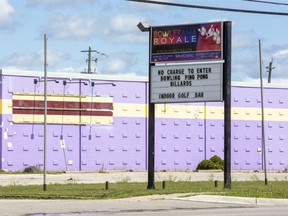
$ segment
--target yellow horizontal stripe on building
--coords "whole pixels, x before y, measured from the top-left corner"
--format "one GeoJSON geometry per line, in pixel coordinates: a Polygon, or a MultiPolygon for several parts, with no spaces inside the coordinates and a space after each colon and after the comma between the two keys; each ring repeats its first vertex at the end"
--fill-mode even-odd
{"type": "MultiPolygon", "coordinates": [[[[204,107],[203,105],[190,105],[160,104],[155,104],[155,116],[159,118],[173,118],[204,119],[206,116],[206,119],[213,119],[218,120],[224,119],[224,108],[215,106],[208,106],[204,107]]],[[[142,117],[144,118],[148,116],[148,105],[144,104],[120,103],[113,103],[113,117],[142,117]]],[[[231,107],[231,120],[242,120],[261,121],[261,108],[235,107],[231,107]]],[[[265,120],[270,121],[288,121],[288,109],[272,108],[264,108],[265,120]]],[[[1,107],[1,114],[12,114],[12,99],[0,99],[1,107]]],[[[66,118],[73,118],[70,116],[66,118]]],[[[110,97],[106,100],[109,101],[110,97]]],[[[93,102],[95,102],[94,99],[93,97],[93,102]]]]}
{"type": "MultiPolygon", "coordinates": [[[[67,100],[68,101],[75,102],[79,102],[80,98],[79,96],[75,95],[47,95],[47,101],[63,101],[63,99],[67,100]]],[[[44,101],[44,95],[40,95],[26,94],[13,94],[13,99],[16,100],[23,100],[40,101],[44,101]]],[[[83,97],[82,95],[81,100],[83,97]]]]}
{"type": "Polygon", "coordinates": [[[3,108],[2,100],[0,98],[0,112],[2,115],[3,111],[2,106],[3,108]]]}
{"type": "MultiPolygon", "coordinates": [[[[235,120],[254,120],[259,121],[262,119],[262,115],[261,108],[232,108],[232,119],[235,120]]],[[[265,108],[264,111],[264,119],[267,121],[288,121],[288,109],[272,108],[265,108]]]]}
{"type": "MultiPolygon", "coordinates": [[[[52,95],[47,95],[47,101],[58,101],[81,102],[92,102],[90,101],[97,102],[105,102],[109,103],[113,102],[113,98],[109,97],[103,97],[93,96],[95,97],[88,96],[70,95],[60,95],[54,94],[52,95]]],[[[44,101],[44,95],[23,94],[22,94],[13,94],[13,99],[17,100],[21,100],[44,101]]]]}
{"type": "MultiPolygon", "coordinates": [[[[114,123],[113,118],[112,116],[80,116],[70,116],[48,115],[47,118],[47,123],[50,124],[112,124],[114,123]]],[[[44,116],[42,115],[30,115],[14,114],[11,120],[15,123],[36,123],[43,124],[44,122],[44,116]]]]}
{"type": "Polygon", "coordinates": [[[147,109],[148,106],[145,104],[139,104],[121,103],[113,103],[113,116],[116,117],[140,117],[144,118],[147,117],[148,110],[147,109]]]}
{"type": "Polygon", "coordinates": [[[2,106],[2,110],[1,114],[12,114],[12,100],[10,99],[2,99],[1,102],[2,106]]]}
{"type": "Polygon", "coordinates": [[[159,118],[167,118],[194,119],[203,119],[204,117],[204,111],[203,106],[193,105],[189,105],[161,104],[157,104],[155,107],[155,116],[159,118]]]}
{"type": "Polygon", "coordinates": [[[96,97],[86,96],[88,97],[81,98],[81,102],[97,102],[101,103],[99,102],[104,103],[113,103],[113,98],[111,97],[100,97],[94,96],[96,97]]]}

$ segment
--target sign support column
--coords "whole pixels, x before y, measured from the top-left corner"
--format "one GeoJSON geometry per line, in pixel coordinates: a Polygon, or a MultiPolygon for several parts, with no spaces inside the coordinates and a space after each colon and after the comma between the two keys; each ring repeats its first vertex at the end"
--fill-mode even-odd
{"type": "Polygon", "coordinates": [[[148,163],[148,182],[147,189],[155,189],[154,181],[155,167],[155,104],[151,102],[151,67],[155,65],[155,63],[151,63],[150,61],[151,49],[151,28],[150,26],[149,35],[149,57],[148,61],[149,63],[149,76],[148,105],[149,112],[148,113],[148,163]]]}
{"type": "Polygon", "coordinates": [[[232,23],[231,21],[223,22],[224,26],[223,31],[224,35],[223,48],[223,57],[225,61],[223,67],[224,100],[224,188],[229,189],[231,188],[231,45],[232,23]]]}

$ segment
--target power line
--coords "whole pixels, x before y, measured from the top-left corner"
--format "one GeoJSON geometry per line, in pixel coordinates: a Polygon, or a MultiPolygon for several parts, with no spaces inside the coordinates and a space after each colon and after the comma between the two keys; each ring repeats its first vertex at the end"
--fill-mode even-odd
{"type": "Polygon", "coordinates": [[[142,3],[153,4],[169,6],[182,7],[189,8],[204,9],[209,10],[226,11],[230,12],[249,13],[258,14],[273,15],[284,16],[288,16],[288,13],[280,12],[259,11],[255,10],[246,10],[242,9],[226,8],[216,7],[204,6],[188,4],[178,3],[167,2],[163,2],[147,0],[125,0],[128,1],[142,3]]]}
{"type": "Polygon", "coordinates": [[[288,3],[274,2],[268,1],[254,0],[243,0],[241,1],[246,1],[256,3],[272,4],[277,5],[283,5],[288,6],[288,3]]]}

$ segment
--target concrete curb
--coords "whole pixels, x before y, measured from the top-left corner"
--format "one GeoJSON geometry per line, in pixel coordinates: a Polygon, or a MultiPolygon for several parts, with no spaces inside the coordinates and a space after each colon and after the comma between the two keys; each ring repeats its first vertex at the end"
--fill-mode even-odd
{"type": "Polygon", "coordinates": [[[176,198],[179,200],[191,201],[202,202],[222,203],[242,204],[251,205],[263,205],[282,206],[288,206],[288,199],[278,199],[262,198],[242,197],[227,196],[201,195],[196,195],[194,196],[182,198],[176,198]]]}

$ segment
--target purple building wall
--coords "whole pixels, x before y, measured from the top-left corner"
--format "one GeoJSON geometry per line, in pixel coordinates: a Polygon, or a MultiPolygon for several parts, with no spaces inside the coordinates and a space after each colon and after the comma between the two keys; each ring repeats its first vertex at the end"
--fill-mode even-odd
{"type": "MultiPolygon", "coordinates": [[[[0,117],[0,121],[1,125],[0,130],[1,137],[0,142],[0,167],[1,169],[3,167],[2,162],[3,164],[2,148],[3,144],[2,140],[3,134],[3,117],[2,113],[3,113],[2,109],[3,111],[2,106],[2,102],[1,102],[0,107],[1,113],[0,117]]],[[[2,100],[3,96],[2,95],[3,83],[2,76],[0,76],[0,100],[2,100]]],[[[1,69],[0,72],[2,72],[1,69]]]]}
{"type": "MultiPolygon", "coordinates": [[[[103,169],[108,170],[145,170],[146,166],[147,136],[146,137],[147,125],[147,119],[144,117],[128,117],[114,116],[114,121],[113,125],[91,125],[82,126],[81,136],[80,140],[81,146],[81,163],[80,170],[99,170],[103,169]]],[[[121,111],[129,112],[130,110],[129,104],[141,104],[143,105],[147,103],[147,83],[143,82],[133,82],[115,81],[116,87],[108,86],[110,87],[98,85],[97,95],[110,95],[113,99],[113,104],[122,104],[120,107],[121,111]]],[[[84,94],[89,94],[89,89],[84,89],[84,94]]],[[[145,110],[140,114],[145,116],[145,110]]]]}
{"type": "MultiPolygon", "coordinates": [[[[66,170],[66,165],[69,170],[143,170],[147,169],[147,144],[148,140],[147,133],[147,107],[136,112],[135,106],[146,106],[148,98],[147,92],[148,86],[147,81],[132,81],[90,78],[80,76],[73,79],[73,84],[63,86],[63,80],[69,80],[64,76],[51,77],[48,79],[58,79],[60,83],[48,82],[48,94],[58,94],[93,95],[97,97],[112,97],[114,106],[113,123],[109,124],[48,124],[47,131],[47,170],[66,170]],[[93,90],[90,85],[92,81],[98,83],[113,82],[117,86],[96,84],[93,90]],[[66,148],[61,148],[59,140],[65,140],[66,148]],[[81,83],[88,82],[87,86],[81,83]]],[[[155,150],[155,169],[160,170],[194,170],[202,159],[208,159],[214,155],[218,155],[223,158],[223,151],[224,121],[220,118],[198,117],[176,118],[173,113],[167,113],[168,117],[156,119],[155,150]]],[[[13,123],[12,114],[6,113],[8,109],[3,101],[11,101],[13,92],[28,93],[43,93],[43,81],[34,86],[33,80],[40,77],[33,75],[1,74],[1,89],[2,109],[1,120],[2,124],[1,131],[1,156],[0,169],[22,170],[26,167],[36,165],[43,166],[43,157],[44,153],[43,144],[44,137],[43,124],[19,123],[13,123]]],[[[231,139],[232,143],[232,169],[259,170],[263,168],[261,132],[261,123],[259,113],[255,113],[254,108],[259,110],[261,105],[259,88],[233,86],[232,91],[232,129],[231,139]],[[238,118],[241,114],[244,118],[238,118]]],[[[286,131],[288,127],[288,121],[286,111],[288,107],[288,98],[282,96],[287,94],[288,89],[280,88],[266,88],[264,92],[265,97],[264,104],[269,119],[265,121],[267,153],[267,168],[273,170],[285,169],[288,165],[288,135],[286,131]]],[[[199,110],[216,110],[223,107],[223,103],[198,103],[199,110]]]]}

